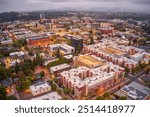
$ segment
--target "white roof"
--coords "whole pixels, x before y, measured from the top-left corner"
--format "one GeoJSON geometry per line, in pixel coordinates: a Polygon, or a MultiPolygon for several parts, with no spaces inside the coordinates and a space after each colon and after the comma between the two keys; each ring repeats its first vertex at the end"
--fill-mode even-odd
{"type": "Polygon", "coordinates": [[[56,92],[52,92],[50,93],[49,93],[45,95],[40,96],[36,98],[32,98],[31,100],[59,100],[63,98],[56,92]]]}
{"type": "Polygon", "coordinates": [[[70,67],[70,65],[65,63],[65,64],[58,65],[53,67],[50,67],[50,71],[51,70],[54,72],[65,69],[70,67]]]}
{"type": "Polygon", "coordinates": [[[36,91],[42,88],[46,88],[50,86],[46,81],[40,81],[30,86],[30,90],[32,91],[36,91]]]}

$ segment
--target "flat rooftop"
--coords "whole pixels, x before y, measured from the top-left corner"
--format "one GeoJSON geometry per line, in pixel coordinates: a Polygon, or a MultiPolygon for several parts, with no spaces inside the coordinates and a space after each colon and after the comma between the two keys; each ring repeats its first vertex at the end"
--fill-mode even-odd
{"type": "Polygon", "coordinates": [[[109,47],[105,47],[100,49],[109,54],[120,55],[118,56],[123,55],[126,53],[121,50],[115,48],[109,47]]]}
{"type": "Polygon", "coordinates": [[[65,64],[58,65],[50,68],[50,70],[54,71],[54,72],[65,69],[70,67],[70,65],[65,63],[65,64]]]}
{"type": "Polygon", "coordinates": [[[34,91],[38,90],[42,88],[45,88],[50,86],[47,82],[43,80],[40,80],[34,83],[34,84],[30,86],[30,90],[34,91]]]}
{"type": "Polygon", "coordinates": [[[50,38],[47,36],[43,36],[41,35],[37,36],[39,35],[35,36],[27,37],[28,40],[36,40],[41,39],[50,38]]]}
{"type": "Polygon", "coordinates": [[[90,55],[81,55],[83,56],[79,56],[78,59],[79,61],[85,64],[88,64],[89,66],[93,65],[94,66],[100,66],[104,65],[104,62],[97,59],[90,55]]]}
{"type": "Polygon", "coordinates": [[[139,100],[143,100],[148,96],[150,95],[150,89],[149,89],[146,87],[136,82],[133,82],[128,85],[124,86],[121,90],[116,92],[116,94],[121,96],[122,94],[125,95],[130,99],[139,100]],[[122,93],[123,90],[124,93],[122,93]]]}
{"type": "Polygon", "coordinates": [[[89,69],[89,68],[82,66],[81,67],[75,68],[68,71],[61,72],[61,76],[63,76],[70,81],[72,85],[73,84],[76,86],[81,87],[85,85],[86,84],[89,88],[94,86],[98,84],[101,84],[106,81],[114,78],[115,73],[113,72],[108,73],[103,71],[102,71],[100,67],[96,68],[89,69]],[[91,76],[87,74],[86,75],[84,73],[87,73],[88,72],[93,74],[91,76]],[[80,74],[83,74],[86,76],[82,76],[82,77],[81,79],[80,74]]]}
{"type": "Polygon", "coordinates": [[[30,99],[32,100],[61,100],[63,98],[56,92],[52,92],[47,94],[34,98],[30,99]]]}

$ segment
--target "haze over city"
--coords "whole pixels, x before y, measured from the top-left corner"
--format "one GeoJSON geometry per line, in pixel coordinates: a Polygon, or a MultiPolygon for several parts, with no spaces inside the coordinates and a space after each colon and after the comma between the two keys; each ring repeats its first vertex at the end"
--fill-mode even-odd
{"type": "Polygon", "coordinates": [[[0,12],[17,11],[27,11],[44,10],[95,10],[100,11],[98,10],[109,11],[119,11],[128,12],[145,13],[150,13],[147,11],[150,11],[150,1],[148,0],[21,0],[23,1],[17,0],[0,0],[0,12]]]}

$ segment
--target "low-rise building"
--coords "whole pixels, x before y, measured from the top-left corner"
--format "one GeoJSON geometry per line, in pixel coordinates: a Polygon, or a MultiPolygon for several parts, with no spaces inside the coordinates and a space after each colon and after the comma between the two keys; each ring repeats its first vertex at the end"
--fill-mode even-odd
{"type": "Polygon", "coordinates": [[[63,98],[56,92],[52,92],[47,94],[34,98],[30,99],[32,100],[61,100],[63,98]]]}
{"type": "Polygon", "coordinates": [[[51,87],[46,81],[42,80],[38,80],[37,82],[30,86],[30,90],[33,96],[35,96],[45,93],[49,91],[51,91],[51,87]]]}
{"type": "Polygon", "coordinates": [[[59,50],[60,53],[64,55],[73,54],[75,52],[75,48],[66,44],[53,44],[55,45],[51,45],[49,46],[50,50],[50,51],[54,52],[58,50],[59,50]]]}
{"type": "Polygon", "coordinates": [[[59,73],[65,70],[67,70],[71,68],[71,66],[70,65],[65,63],[65,64],[58,65],[53,67],[50,67],[50,73],[53,73],[51,74],[55,73],[59,73]]]}
{"type": "Polygon", "coordinates": [[[130,84],[125,86],[115,93],[117,96],[122,97],[120,96],[125,96],[128,98],[126,99],[133,100],[141,100],[150,99],[150,89],[136,82],[134,82],[130,83],[130,84]]]}
{"type": "Polygon", "coordinates": [[[4,38],[0,39],[0,44],[3,45],[8,45],[13,44],[13,40],[10,38],[4,38]]]}
{"type": "Polygon", "coordinates": [[[23,59],[25,57],[25,53],[22,51],[18,52],[13,52],[9,54],[10,58],[14,58],[23,59]]]}

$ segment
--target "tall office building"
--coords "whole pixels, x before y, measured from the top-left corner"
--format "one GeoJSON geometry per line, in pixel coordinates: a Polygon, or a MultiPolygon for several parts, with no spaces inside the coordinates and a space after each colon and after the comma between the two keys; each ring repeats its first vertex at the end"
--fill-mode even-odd
{"type": "Polygon", "coordinates": [[[71,37],[70,42],[72,47],[73,46],[76,50],[77,51],[81,52],[80,51],[82,50],[83,46],[83,39],[81,38],[71,37]]]}

